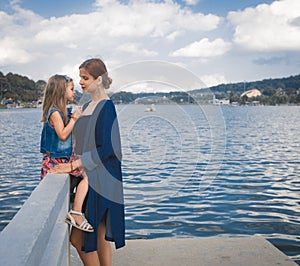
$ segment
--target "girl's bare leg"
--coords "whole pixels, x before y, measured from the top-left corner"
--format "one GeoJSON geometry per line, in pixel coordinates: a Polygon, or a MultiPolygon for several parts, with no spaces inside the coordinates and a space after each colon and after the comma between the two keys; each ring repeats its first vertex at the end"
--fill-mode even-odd
{"type": "Polygon", "coordinates": [[[106,241],[105,238],[105,232],[106,228],[105,223],[106,222],[102,221],[98,228],[98,253],[99,261],[101,266],[111,266],[112,264],[112,255],[111,246],[110,242],[106,241]]]}
{"type": "MultiPolygon", "coordinates": [[[[83,174],[83,178],[80,182],[77,187],[73,205],[73,208],[71,208],[75,211],[82,212],[82,209],[83,203],[88,191],[88,178],[86,174],[84,172],[83,174]]],[[[79,226],[82,223],[83,219],[84,218],[79,215],[73,214],[72,215],[79,226]]]]}

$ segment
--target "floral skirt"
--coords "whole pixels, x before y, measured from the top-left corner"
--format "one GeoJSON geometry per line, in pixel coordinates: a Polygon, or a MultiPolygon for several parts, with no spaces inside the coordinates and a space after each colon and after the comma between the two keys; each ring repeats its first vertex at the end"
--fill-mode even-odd
{"type": "MultiPolygon", "coordinates": [[[[47,154],[43,154],[42,165],[40,179],[41,180],[47,175],[48,171],[56,165],[66,163],[72,162],[78,159],[79,157],[78,155],[72,154],[70,158],[71,159],[63,158],[50,158],[47,154]]],[[[82,175],[82,171],[78,169],[76,169],[73,171],[69,173],[73,175],[73,176],[78,177],[82,175]]]]}

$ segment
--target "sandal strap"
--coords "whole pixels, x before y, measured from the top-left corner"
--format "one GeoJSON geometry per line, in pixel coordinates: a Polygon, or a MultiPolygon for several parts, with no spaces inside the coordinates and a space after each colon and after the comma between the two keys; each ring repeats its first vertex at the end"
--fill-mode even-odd
{"type": "Polygon", "coordinates": [[[66,218],[65,221],[72,226],[73,226],[81,230],[88,232],[92,232],[94,231],[93,227],[88,221],[85,217],[83,213],[71,210],[68,213],[66,218]],[[77,214],[82,216],[83,220],[80,225],[76,223],[76,221],[72,214],[77,214]]]}
{"type": "Polygon", "coordinates": [[[88,229],[90,228],[91,230],[93,228],[85,218],[82,223],[81,223],[79,227],[87,230],[88,229]]]}
{"type": "Polygon", "coordinates": [[[72,214],[76,214],[81,216],[85,216],[84,215],[82,212],[74,211],[75,210],[70,210],[69,213],[72,214]]]}

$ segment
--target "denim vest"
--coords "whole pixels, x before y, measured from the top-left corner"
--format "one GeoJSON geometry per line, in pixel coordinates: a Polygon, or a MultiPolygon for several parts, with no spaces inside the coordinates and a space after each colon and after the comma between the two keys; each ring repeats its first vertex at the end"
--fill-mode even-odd
{"type": "MultiPolygon", "coordinates": [[[[46,121],[44,122],[42,131],[41,135],[40,150],[41,153],[50,155],[51,158],[65,158],[69,159],[72,153],[72,134],[64,141],[60,140],[57,135],[53,127],[50,125],[49,120],[50,115],[55,111],[58,111],[63,119],[63,115],[62,112],[55,107],[52,107],[49,111],[46,117],[46,121]]],[[[70,113],[68,109],[68,121],[70,118],[70,113]]]]}

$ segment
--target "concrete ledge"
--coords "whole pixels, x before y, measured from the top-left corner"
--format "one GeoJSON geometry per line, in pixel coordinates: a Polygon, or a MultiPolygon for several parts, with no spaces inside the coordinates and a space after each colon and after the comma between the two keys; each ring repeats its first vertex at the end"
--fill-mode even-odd
{"type": "Polygon", "coordinates": [[[0,235],[0,265],[10,266],[25,265],[68,265],[69,259],[68,227],[63,221],[69,207],[69,175],[60,175],[48,174],[40,184],[36,188],[22,207],[12,220],[4,229],[0,235]]]}
{"type": "MultiPolygon", "coordinates": [[[[125,247],[119,250],[113,250],[113,266],[151,266],[155,265],[170,266],[212,266],[210,265],[219,266],[272,266],[276,265],[289,266],[295,266],[297,265],[284,254],[263,238],[258,236],[251,237],[231,238],[220,237],[200,238],[165,238],[146,240],[128,240],[125,247]]],[[[73,265],[82,265],[79,261],[78,264],[70,264],[73,265]]]]}
{"type": "Polygon", "coordinates": [[[69,265],[69,232],[67,224],[65,223],[66,211],[65,206],[69,206],[69,197],[66,196],[70,195],[67,193],[65,198],[60,212],[58,216],[52,232],[49,239],[46,250],[41,261],[40,265],[47,266],[61,265],[64,266],[69,265]]]}

